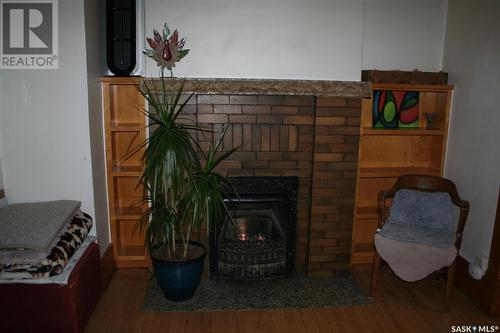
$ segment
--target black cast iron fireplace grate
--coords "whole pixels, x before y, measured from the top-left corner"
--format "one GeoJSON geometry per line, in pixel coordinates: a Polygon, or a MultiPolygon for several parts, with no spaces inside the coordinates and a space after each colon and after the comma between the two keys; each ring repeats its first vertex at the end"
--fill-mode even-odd
{"type": "Polygon", "coordinates": [[[212,278],[240,280],[259,280],[276,278],[293,275],[294,271],[297,187],[298,181],[296,177],[233,177],[231,179],[240,199],[234,196],[226,199],[233,221],[227,219],[222,227],[211,240],[210,259],[210,270],[212,278]]]}

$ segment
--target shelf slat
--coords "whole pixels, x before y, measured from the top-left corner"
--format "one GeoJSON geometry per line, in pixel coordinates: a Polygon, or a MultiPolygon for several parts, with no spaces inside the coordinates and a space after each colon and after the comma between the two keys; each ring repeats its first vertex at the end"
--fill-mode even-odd
{"type": "Polygon", "coordinates": [[[437,169],[429,167],[359,167],[359,177],[364,178],[396,178],[402,175],[407,174],[415,174],[436,175],[436,176],[440,175],[440,171],[437,169]]]}
{"type": "Polygon", "coordinates": [[[361,253],[373,253],[374,251],[374,244],[372,243],[359,243],[354,245],[354,252],[361,253]]]}
{"type": "Polygon", "coordinates": [[[388,135],[403,136],[407,135],[418,136],[443,136],[446,131],[439,129],[427,129],[423,128],[409,129],[384,129],[380,128],[364,127],[363,130],[363,135],[388,135]]]}
{"type": "Polygon", "coordinates": [[[124,258],[128,260],[144,260],[145,258],[145,250],[144,246],[130,245],[126,245],[124,246],[118,246],[118,257],[120,258],[124,258]]]}
{"type": "Polygon", "coordinates": [[[111,174],[114,177],[138,177],[140,176],[140,172],[138,171],[112,171],[111,174]]]}
{"type": "Polygon", "coordinates": [[[402,84],[396,83],[398,84],[392,83],[372,83],[372,90],[383,90],[406,91],[430,92],[442,92],[446,93],[454,89],[454,85],[440,85],[418,84],[402,84]]]}
{"type": "Polygon", "coordinates": [[[134,172],[128,171],[130,172],[112,172],[111,175],[113,177],[139,177],[140,175],[140,173],[138,172],[134,172]]]}
{"type": "Polygon", "coordinates": [[[139,165],[114,165],[111,172],[111,175],[115,177],[126,176],[136,176],[136,177],[140,176],[141,172],[141,166],[139,165]]]}
{"type": "Polygon", "coordinates": [[[378,218],[377,209],[377,207],[358,207],[356,213],[357,220],[358,219],[369,219],[378,218]]]}
{"type": "Polygon", "coordinates": [[[114,219],[119,220],[127,220],[138,219],[142,214],[145,208],[139,207],[120,208],[116,207],[114,211],[114,219]]]}
{"type": "Polygon", "coordinates": [[[113,132],[139,132],[144,129],[142,128],[145,126],[138,123],[114,123],[112,122],[110,126],[110,130],[113,132]]]}
{"type": "Polygon", "coordinates": [[[373,251],[371,252],[359,252],[353,251],[351,257],[351,264],[372,264],[374,255],[373,251]]]}

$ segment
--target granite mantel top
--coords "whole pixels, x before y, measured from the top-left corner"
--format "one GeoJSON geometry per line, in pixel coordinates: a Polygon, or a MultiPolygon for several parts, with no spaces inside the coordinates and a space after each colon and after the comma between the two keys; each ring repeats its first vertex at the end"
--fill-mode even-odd
{"type": "MultiPolygon", "coordinates": [[[[371,96],[371,86],[369,82],[349,81],[307,80],[258,79],[214,78],[188,78],[184,79],[174,78],[175,79],[167,78],[167,91],[177,91],[184,81],[184,92],[191,92],[195,91],[199,94],[216,94],[239,95],[285,95],[306,96],[360,98],[371,96]]],[[[138,83],[141,81],[141,77],[105,77],[101,79],[102,82],[119,83],[131,82],[138,83]]],[[[159,81],[158,77],[149,80],[159,81]]]]}

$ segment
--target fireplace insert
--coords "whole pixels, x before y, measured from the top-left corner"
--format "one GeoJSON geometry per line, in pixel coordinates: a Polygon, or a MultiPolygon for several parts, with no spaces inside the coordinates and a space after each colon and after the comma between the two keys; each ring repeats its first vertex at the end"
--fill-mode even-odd
{"type": "Polygon", "coordinates": [[[210,270],[212,278],[243,280],[258,280],[276,278],[293,275],[294,271],[297,187],[298,181],[296,177],[232,177],[232,182],[238,194],[225,198],[231,215],[231,219],[227,218],[221,229],[214,233],[211,239],[210,260],[210,270]]]}

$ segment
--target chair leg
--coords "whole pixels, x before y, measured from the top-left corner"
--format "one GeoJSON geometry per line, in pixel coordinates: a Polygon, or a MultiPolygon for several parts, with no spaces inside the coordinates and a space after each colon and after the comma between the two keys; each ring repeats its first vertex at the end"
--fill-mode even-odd
{"type": "Polygon", "coordinates": [[[452,299],[454,287],[454,281],[456,269],[456,260],[454,260],[454,262],[448,267],[447,272],[446,294],[446,309],[445,307],[446,312],[449,312],[451,308],[452,299]]]}
{"type": "Polygon", "coordinates": [[[378,277],[378,273],[380,265],[380,256],[378,253],[376,249],[375,250],[373,264],[372,268],[371,283],[370,287],[369,294],[370,297],[374,297],[375,290],[377,282],[378,277]]]}

